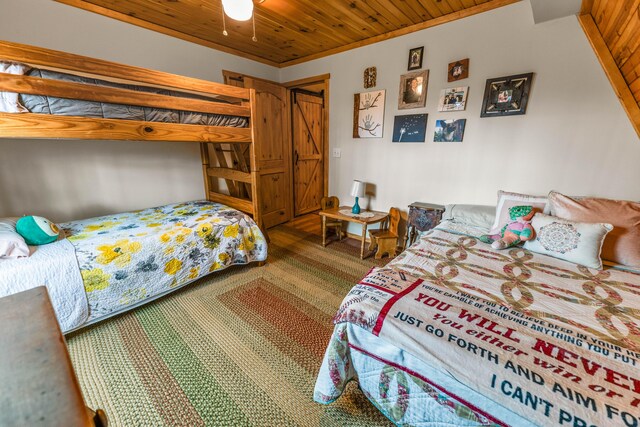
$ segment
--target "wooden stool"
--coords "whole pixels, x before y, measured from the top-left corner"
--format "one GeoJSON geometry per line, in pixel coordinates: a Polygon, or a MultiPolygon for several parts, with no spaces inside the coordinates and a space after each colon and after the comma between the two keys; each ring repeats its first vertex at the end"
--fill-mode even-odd
{"type": "Polygon", "coordinates": [[[383,228],[369,231],[370,241],[369,251],[377,247],[377,250],[375,255],[375,259],[381,259],[386,252],[391,257],[395,257],[398,239],[398,227],[400,220],[400,211],[396,208],[391,208],[389,212],[389,228],[387,229],[383,228]]]}
{"type": "MultiPolygon", "coordinates": [[[[341,241],[343,236],[343,232],[346,238],[346,229],[344,232],[342,228],[343,226],[343,222],[339,220],[330,219],[328,218],[326,222],[326,228],[334,228],[339,241],[341,241]]],[[[321,200],[321,210],[326,210],[340,207],[339,197],[333,196],[329,197],[323,197],[321,200]]]]}

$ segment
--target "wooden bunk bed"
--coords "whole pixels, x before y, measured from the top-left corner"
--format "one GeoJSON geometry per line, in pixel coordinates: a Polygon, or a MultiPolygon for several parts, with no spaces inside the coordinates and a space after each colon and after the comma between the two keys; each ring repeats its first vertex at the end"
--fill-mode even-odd
{"type": "MultiPolygon", "coordinates": [[[[31,113],[12,113],[0,112],[0,138],[25,138],[150,141],[165,141],[199,143],[201,148],[202,166],[206,198],[210,201],[222,203],[251,215],[265,233],[260,198],[260,158],[269,155],[260,152],[262,144],[257,138],[260,133],[252,119],[258,110],[255,91],[167,73],[16,43],[0,41],[0,61],[17,62],[36,68],[126,85],[125,88],[49,79],[23,75],[0,73],[0,91],[165,110],[246,118],[247,127],[234,127],[119,119],[31,113]],[[154,90],[171,91],[171,95],[133,90],[130,85],[154,90]]],[[[268,126],[265,120],[257,120],[260,126],[268,126]]]]}

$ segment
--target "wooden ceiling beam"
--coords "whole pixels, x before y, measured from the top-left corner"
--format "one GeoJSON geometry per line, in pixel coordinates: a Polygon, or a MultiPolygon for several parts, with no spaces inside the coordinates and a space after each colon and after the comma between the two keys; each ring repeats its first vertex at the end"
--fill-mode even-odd
{"type": "MultiPolygon", "coordinates": [[[[428,10],[422,3],[420,0],[411,0],[406,3],[422,18],[421,21],[429,20],[434,18],[428,10]]],[[[472,0],[467,0],[471,2],[468,7],[472,7],[475,6],[472,0]]]]}
{"type": "Polygon", "coordinates": [[[628,115],[634,128],[640,137],[640,107],[623,76],[608,47],[603,39],[598,27],[591,14],[583,14],[578,17],[579,21],[603,68],[616,94],[628,115]]]}
{"type": "Polygon", "coordinates": [[[436,0],[426,0],[426,3],[431,3],[435,5],[440,11],[442,15],[446,15],[454,12],[454,11],[449,5],[449,4],[441,0],[440,1],[436,0]]]}

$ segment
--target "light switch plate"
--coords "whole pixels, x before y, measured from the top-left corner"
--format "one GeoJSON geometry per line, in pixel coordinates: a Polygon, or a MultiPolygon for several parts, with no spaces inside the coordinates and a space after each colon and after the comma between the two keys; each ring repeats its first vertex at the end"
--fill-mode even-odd
{"type": "Polygon", "coordinates": [[[341,149],[339,148],[333,148],[332,152],[332,156],[335,158],[340,158],[341,156],[341,149]]]}

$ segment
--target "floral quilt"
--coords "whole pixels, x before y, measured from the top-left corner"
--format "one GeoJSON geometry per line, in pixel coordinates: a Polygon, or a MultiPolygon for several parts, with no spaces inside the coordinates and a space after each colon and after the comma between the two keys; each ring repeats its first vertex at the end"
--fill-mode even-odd
{"type": "Polygon", "coordinates": [[[145,300],[183,285],[212,272],[220,270],[232,265],[266,260],[267,246],[264,236],[253,220],[242,212],[220,204],[203,201],[193,201],[61,224],[69,240],[74,246],[89,305],[89,322],[122,311],[145,300]]]}

